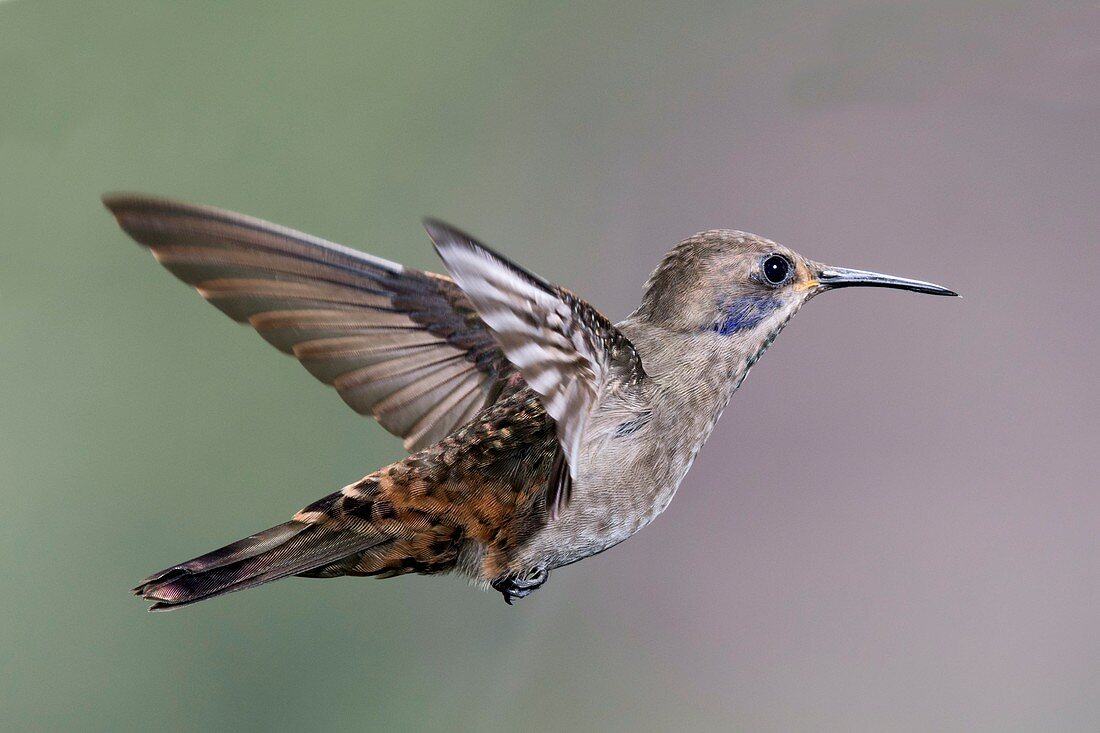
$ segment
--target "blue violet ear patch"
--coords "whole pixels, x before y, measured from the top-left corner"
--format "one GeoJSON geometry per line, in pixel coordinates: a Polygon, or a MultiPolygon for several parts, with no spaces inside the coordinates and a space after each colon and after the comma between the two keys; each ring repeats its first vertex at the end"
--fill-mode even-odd
{"type": "Polygon", "coordinates": [[[783,304],[777,297],[766,295],[743,297],[724,301],[720,301],[719,305],[722,316],[712,325],[711,330],[721,335],[731,335],[744,329],[753,328],[783,304]]]}

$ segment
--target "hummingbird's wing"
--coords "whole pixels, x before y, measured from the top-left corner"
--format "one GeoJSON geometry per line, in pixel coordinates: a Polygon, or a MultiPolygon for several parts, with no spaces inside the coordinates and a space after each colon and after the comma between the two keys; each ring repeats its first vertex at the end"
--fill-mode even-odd
{"type": "Polygon", "coordinates": [[[633,386],[645,376],[634,345],[591,305],[510,261],[452,227],[437,221],[426,221],[425,226],[452,277],[468,296],[496,337],[506,357],[516,366],[529,386],[540,396],[547,413],[556,421],[557,436],[572,478],[576,479],[576,466],[587,418],[603,390],[612,380],[623,386],[633,386]]]}
{"type": "Polygon", "coordinates": [[[127,234],[150,249],[159,262],[233,319],[250,325],[277,348],[296,357],[316,378],[335,387],[345,402],[359,413],[372,415],[413,452],[453,432],[499,396],[502,378],[513,371],[467,296],[447,277],[412,269],[264,221],[211,208],[141,196],[113,195],[103,199],[127,234]]]}

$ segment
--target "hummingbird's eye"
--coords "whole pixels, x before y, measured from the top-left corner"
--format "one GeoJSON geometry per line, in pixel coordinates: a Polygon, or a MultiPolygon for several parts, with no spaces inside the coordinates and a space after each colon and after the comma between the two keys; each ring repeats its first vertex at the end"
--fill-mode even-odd
{"type": "Polygon", "coordinates": [[[764,278],[772,285],[781,285],[786,282],[793,268],[789,260],[781,255],[776,254],[766,257],[763,261],[761,267],[764,278]]]}

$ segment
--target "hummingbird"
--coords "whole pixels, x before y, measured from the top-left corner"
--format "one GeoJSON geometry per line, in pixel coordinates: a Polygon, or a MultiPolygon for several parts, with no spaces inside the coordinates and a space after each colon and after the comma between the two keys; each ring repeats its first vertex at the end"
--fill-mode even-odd
{"type": "Polygon", "coordinates": [[[292,576],[321,577],[456,573],[511,603],[542,587],[552,570],[607,550],[639,531],[664,511],[728,403],[759,358],[803,305],[821,292],[850,287],[885,287],[943,296],[958,294],[933,283],[822,264],[763,237],[728,229],[705,230],[676,244],[649,277],[638,309],[616,325],[577,295],[536,275],[452,226],[429,218],[423,225],[450,276],[417,270],[272,223],[222,210],[163,199],[119,194],[102,199],[123,230],[152,253],[158,262],[234,320],[249,325],[276,348],[295,357],[316,378],[333,387],[347,404],[401,438],[410,454],[304,507],[288,521],[149,576],[133,590],[158,612],[292,576]]]}

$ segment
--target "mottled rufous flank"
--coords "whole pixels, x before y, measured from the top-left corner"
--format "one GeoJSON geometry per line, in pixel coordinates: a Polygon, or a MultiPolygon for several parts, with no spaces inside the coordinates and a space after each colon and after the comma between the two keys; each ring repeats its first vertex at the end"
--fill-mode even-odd
{"type": "Polygon", "coordinates": [[[161,611],[294,575],[313,577],[456,573],[500,592],[508,603],[545,584],[551,570],[607,549],[637,532],[665,509],[720,415],[752,366],[804,303],[821,292],[842,287],[879,286],[940,295],[955,294],[932,283],[822,265],[761,237],[732,230],[708,230],[682,241],[652,273],[637,311],[615,325],[589,304],[499,255],[455,228],[430,219],[424,224],[451,277],[416,270],[270,223],[220,210],[154,198],[121,195],[104,198],[123,229],[152,252],[159,262],[233,319],[248,325],[336,391],[348,405],[402,438],[411,455],[303,508],[292,520],[150,576],[134,590],[161,611]]]}
{"type": "Polygon", "coordinates": [[[484,419],[467,425],[437,443],[305,507],[293,519],[308,523],[345,523],[357,533],[376,531],[390,540],[306,574],[325,578],[343,574],[391,576],[409,572],[430,573],[449,571],[463,561],[475,575],[494,578],[508,571],[509,552],[546,523],[545,490],[556,447],[553,425],[533,391],[520,388],[487,408],[484,419]]]}

